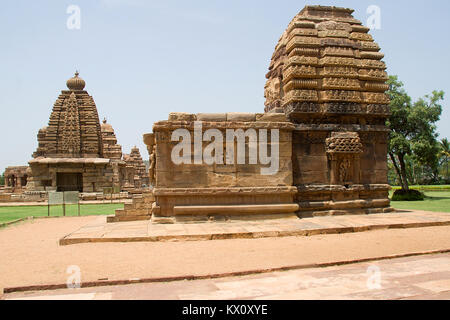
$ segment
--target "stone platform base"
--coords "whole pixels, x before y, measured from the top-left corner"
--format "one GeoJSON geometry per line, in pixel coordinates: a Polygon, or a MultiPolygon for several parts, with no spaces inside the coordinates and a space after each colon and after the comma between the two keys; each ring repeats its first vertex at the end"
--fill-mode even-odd
{"type": "Polygon", "coordinates": [[[315,217],[328,216],[332,216],[355,215],[364,215],[373,214],[386,213],[390,213],[395,211],[395,209],[391,207],[384,208],[376,208],[356,209],[336,210],[314,211],[308,211],[298,212],[297,215],[301,218],[315,217]]]}
{"type": "Polygon", "coordinates": [[[285,237],[286,236],[309,236],[321,234],[334,234],[358,232],[383,229],[404,228],[412,228],[450,225],[450,213],[442,213],[419,211],[405,211],[367,215],[326,216],[310,218],[284,217],[279,219],[263,220],[238,221],[191,223],[163,224],[154,224],[149,221],[138,221],[115,223],[106,223],[105,217],[98,217],[95,223],[87,225],[60,239],[60,245],[68,245],[82,243],[111,242],[175,241],[191,241],[246,238],[285,237]]]}
{"type": "Polygon", "coordinates": [[[192,224],[213,222],[218,223],[228,223],[250,221],[274,220],[285,219],[298,219],[298,216],[294,213],[278,213],[276,214],[250,214],[242,215],[238,214],[234,215],[191,215],[181,215],[173,217],[163,217],[155,215],[151,216],[151,222],[154,224],[192,224]]]}
{"type": "Polygon", "coordinates": [[[107,217],[107,221],[108,223],[123,222],[135,221],[150,220],[151,218],[151,216],[109,216],[107,217]]]}

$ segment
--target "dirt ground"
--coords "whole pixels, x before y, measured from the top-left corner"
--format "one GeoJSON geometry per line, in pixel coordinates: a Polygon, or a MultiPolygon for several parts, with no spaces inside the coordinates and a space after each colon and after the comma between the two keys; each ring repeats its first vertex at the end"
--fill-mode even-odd
{"type": "Polygon", "coordinates": [[[98,218],[99,217],[69,217],[61,218],[33,220],[0,229],[0,288],[44,284],[64,284],[70,275],[66,270],[71,266],[78,266],[81,271],[81,281],[112,280],[188,275],[200,275],[315,263],[323,263],[385,256],[390,255],[450,249],[450,226],[394,230],[382,230],[358,233],[335,235],[323,235],[308,237],[296,237],[179,242],[98,243],[59,246],[58,240],[65,235],[98,218]]]}

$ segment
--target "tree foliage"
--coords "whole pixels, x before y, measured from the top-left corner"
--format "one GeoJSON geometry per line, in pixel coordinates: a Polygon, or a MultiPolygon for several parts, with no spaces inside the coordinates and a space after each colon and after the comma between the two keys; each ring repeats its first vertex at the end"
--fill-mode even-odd
{"type": "Polygon", "coordinates": [[[446,170],[446,179],[448,182],[449,178],[449,170],[450,150],[450,144],[447,138],[443,138],[440,142],[440,152],[439,154],[442,160],[442,164],[445,166],[446,170]]]}
{"type": "Polygon", "coordinates": [[[411,98],[406,92],[401,81],[399,81],[397,76],[390,76],[388,81],[389,87],[388,94],[391,100],[390,107],[392,113],[387,123],[388,127],[391,129],[389,143],[389,156],[393,166],[398,176],[399,181],[403,190],[409,190],[408,169],[408,158],[413,160],[430,170],[435,178],[438,179],[439,155],[440,146],[437,140],[436,123],[440,118],[442,111],[442,107],[441,102],[444,98],[444,91],[434,91],[430,94],[413,102],[411,98]]]}

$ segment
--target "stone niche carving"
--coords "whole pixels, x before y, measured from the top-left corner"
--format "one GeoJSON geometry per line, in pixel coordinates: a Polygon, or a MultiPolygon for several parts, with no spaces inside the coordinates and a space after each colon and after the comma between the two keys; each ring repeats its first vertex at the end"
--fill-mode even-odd
{"type": "Polygon", "coordinates": [[[331,184],[336,185],[340,184],[348,187],[350,185],[359,183],[360,161],[360,156],[363,152],[363,146],[361,143],[358,133],[354,132],[332,132],[331,137],[326,139],[326,150],[328,158],[331,163],[330,174],[331,172],[331,184]]]}

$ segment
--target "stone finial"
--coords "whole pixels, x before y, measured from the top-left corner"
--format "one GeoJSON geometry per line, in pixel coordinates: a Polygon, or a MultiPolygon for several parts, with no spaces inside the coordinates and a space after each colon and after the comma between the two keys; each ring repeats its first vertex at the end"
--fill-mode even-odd
{"type": "Polygon", "coordinates": [[[67,80],[66,84],[69,89],[73,91],[78,90],[83,90],[85,86],[85,81],[81,78],[79,77],[79,73],[80,72],[76,71],[74,77],[73,77],[68,80],[67,80]]]}

